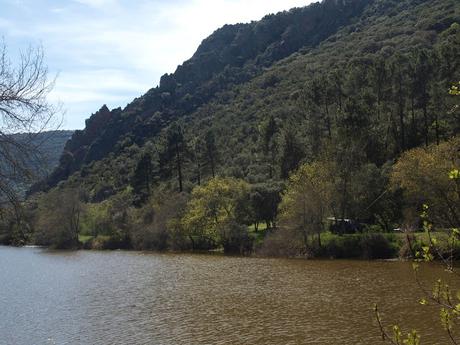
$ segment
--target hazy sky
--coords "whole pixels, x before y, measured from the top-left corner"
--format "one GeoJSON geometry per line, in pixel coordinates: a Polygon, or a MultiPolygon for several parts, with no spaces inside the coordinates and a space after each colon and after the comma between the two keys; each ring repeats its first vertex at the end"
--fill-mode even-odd
{"type": "Polygon", "coordinates": [[[132,100],[158,84],[161,75],[174,72],[177,66],[192,56],[201,41],[222,25],[257,20],[267,14],[310,4],[313,0],[0,0],[0,32],[12,56],[30,45],[43,45],[46,56],[46,62],[52,74],[58,73],[57,83],[51,97],[52,102],[62,101],[66,114],[64,128],[73,129],[84,128],[84,120],[106,103],[110,108],[123,107],[132,100]]]}

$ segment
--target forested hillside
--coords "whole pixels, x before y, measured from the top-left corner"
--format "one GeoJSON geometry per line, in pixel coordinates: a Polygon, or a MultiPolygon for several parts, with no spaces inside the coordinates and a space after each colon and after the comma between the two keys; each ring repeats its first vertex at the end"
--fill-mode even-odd
{"type": "Polygon", "coordinates": [[[53,131],[46,131],[39,133],[20,133],[11,135],[12,142],[15,142],[11,146],[11,156],[24,161],[24,169],[32,172],[28,181],[15,181],[13,173],[10,183],[15,185],[17,190],[23,193],[27,191],[35,181],[46,178],[58,167],[60,158],[63,152],[64,147],[67,141],[71,138],[73,131],[67,130],[57,130],[53,131]],[[30,151],[33,153],[28,153],[23,151],[30,151]]]}
{"type": "MultiPolygon", "coordinates": [[[[304,254],[310,250],[312,236],[318,234],[318,247],[322,246],[320,236],[327,228],[327,220],[354,220],[367,230],[389,231],[404,224],[417,228],[417,213],[424,202],[435,202],[440,211],[448,209],[450,224],[458,224],[459,201],[449,184],[449,172],[458,165],[458,139],[460,121],[456,97],[447,91],[460,79],[460,2],[452,0],[325,0],[320,3],[265,17],[261,21],[222,27],[203,42],[194,55],[172,74],[164,74],[159,85],[123,109],[109,110],[105,105],[87,121],[85,130],[76,132],[66,146],[58,167],[44,183],[34,187],[34,191],[48,191],[46,203],[59,205],[68,191],[78,190],[85,205],[87,218],[82,229],[72,229],[97,239],[99,235],[109,236],[113,247],[125,246],[146,249],[210,249],[222,247],[229,251],[249,251],[258,246],[289,255],[304,254]],[[437,165],[446,169],[441,191],[433,181],[409,181],[412,177],[394,169],[395,162],[416,147],[438,147],[446,158],[437,165]],[[407,186],[433,182],[434,193],[415,200],[407,195],[407,186]],[[267,238],[248,233],[248,226],[256,230],[261,222],[274,229],[267,238]],[[277,236],[292,239],[292,243],[279,243],[277,236]]],[[[50,241],[39,221],[37,230],[44,242],[50,241]]]]}
{"type": "Polygon", "coordinates": [[[49,182],[52,186],[87,164],[106,158],[109,153],[119,154],[133,143],[141,147],[150,139],[159,135],[164,128],[176,120],[184,118],[214,99],[220,93],[232,89],[235,85],[242,84],[261,74],[266,68],[304,47],[315,47],[322,41],[336,32],[342,26],[348,24],[361,13],[367,1],[341,1],[330,0],[307,7],[265,17],[262,21],[249,24],[227,25],[217,31],[202,43],[192,58],[177,68],[176,72],[170,75],[166,74],[161,78],[160,85],[134,101],[124,109],[115,109],[111,111],[104,106],[89,119],[85,130],[76,132],[72,140],[66,148],[67,155],[63,157],[61,165],[49,182]]]}
{"type": "Polygon", "coordinates": [[[13,136],[15,141],[20,142],[28,142],[36,149],[41,157],[43,168],[47,173],[51,173],[59,164],[59,160],[62,155],[65,146],[67,142],[73,135],[74,131],[70,130],[55,130],[53,131],[47,131],[39,133],[15,134],[13,136]]]}

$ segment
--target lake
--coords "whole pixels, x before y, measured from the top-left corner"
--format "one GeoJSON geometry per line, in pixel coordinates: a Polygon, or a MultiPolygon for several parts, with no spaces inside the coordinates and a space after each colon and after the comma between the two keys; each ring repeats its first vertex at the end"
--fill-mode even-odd
{"type": "MultiPolygon", "coordinates": [[[[198,345],[211,344],[375,344],[380,343],[379,331],[372,312],[373,303],[379,303],[384,318],[388,325],[401,322],[405,331],[414,327],[422,330],[423,344],[444,344],[448,342],[439,326],[438,311],[416,303],[422,295],[415,284],[410,263],[397,262],[337,261],[313,261],[227,257],[215,255],[196,255],[156,254],[133,252],[98,252],[94,251],[54,252],[36,248],[18,248],[0,247],[0,344],[18,345],[65,344],[156,344],[161,345],[184,344],[198,345]]],[[[441,267],[430,266],[422,271],[429,287],[433,280],[444,273],[441,267]]]]}

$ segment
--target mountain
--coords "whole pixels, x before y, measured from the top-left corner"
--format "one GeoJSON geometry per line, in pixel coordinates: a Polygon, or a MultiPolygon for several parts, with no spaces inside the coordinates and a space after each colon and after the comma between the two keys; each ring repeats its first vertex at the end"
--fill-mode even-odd
{"type": "Polygon", "coordinates": [[[65,145],[72,136],[74,132],[73,130],[54,130],[52,131],[43,131],[45,132],[26,134],[24,133],[12,134],[14,141],[21,143],[22,142],[27,142],[37,150],[39,155],[45,160],[43,164],[45,172],[50,173],[57,167],[65,145]]]}
{"type": "MultiPolygon", "coordinates": [[[[33,190],[50,189],[62,181],[69,185],[79,185],[88,191],[93,201],[100,201],[133,185],[143,157],[148,154],[152,165],[148,172],[154,185],[162,185],[189,190],[201,180],[215,174],[239,177],[253,183],[284,179],[302,162],[311,161],[330,152],[330,145],[340,149],[349,138],[354,138],[363,152],[362,161],[381,167],[409,148],[442,140],[460,132],[458,118],[448,113],[449,101],[446,91],[452,82],[460,79],[460,3],[456,0],[325,0],[309,6],[266,16],[262,20],[248,24],[226,25],[204,40],[190,60],[185,62],[172,74],[165,74],[157,87],[131,102],[126,108],[108,109],[105,105],[88,119],[84,130],[75,132],[66,144],[58,166],[50,176],[33,190]],[[174,140],[181,143],[176,154],[183,158],[179,179],[172,163],[174,154],[167,150],[174,140]],[[205,141],[211,137],[217,157],[214,163],[205,141]],[[271,136],[267,130],[271,124],[273,130],[271,136]]],[[[358,155],[342,151],[343,155],[358,155]]]]}
{"type": "MultiPolygon", "coordinates": [[[[53,131],[46,131],[38,133],[20,133],[11,135],[14,142],[20,146],[23,145],[27,150],[31,150],[32,153],[25,155],[21,152],[18,152],[17,158],[24,161],[24,166],[27,170],[35,172],[35,176],[31,176],[34,180],[46,178],[58,167],[60,158],[63,152],[64,147],[66,143],[72,136],[75,131],[65,130],[57,130],[53,131]]],[[[24,191],[31,187],[31,182],[29,183],[23,181],[20,183],[16,183],[16,188],[21,191],[24,191]]]]}

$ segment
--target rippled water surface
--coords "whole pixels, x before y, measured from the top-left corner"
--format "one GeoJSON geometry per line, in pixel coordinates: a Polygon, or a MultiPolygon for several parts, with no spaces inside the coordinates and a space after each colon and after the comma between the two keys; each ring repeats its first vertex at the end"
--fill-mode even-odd
{"type": "MultiPolygon", "coordinates": [[[[190,255],[165,255],[119,252],[51,252],[35,248],[14,248],[0,247],[0,344],[24,345],[47,344],[153,344],[163,345],[194,344],[374,344],[380,343],[378,328],[373,318],[372,305],[379,303],[389,324],[396,322],[421,329],[427,344],[448,343],[438,325],[438,312],[418,305],[417,300],[421,295],[415,285],[410,265],[406,263],[389,262],[341,261],[316,261],[236,258],[230,257],[190,255]]],[[[430,267],[424,271],[427,282],[442,274],[442,269],[430,267]]]]}

